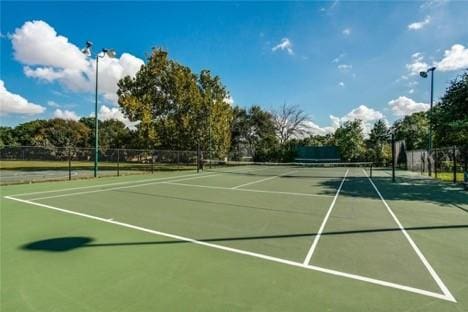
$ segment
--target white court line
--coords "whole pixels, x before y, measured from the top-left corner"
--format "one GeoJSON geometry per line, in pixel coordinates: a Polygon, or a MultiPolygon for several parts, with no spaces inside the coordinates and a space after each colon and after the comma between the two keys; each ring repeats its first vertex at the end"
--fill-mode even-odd
{"type": "Polygon", "coordinates": [[[302,263],[257,253],[224,246],[211,243],[173,234],[157,231],[134,225],[91,215],[77,212],[56,207],[49,205],[34,202],[9,196],[5,196],[5,198],[16,201],[57,211],[78,216],[137,230],[157,235],[163,236],[204,246],[244,255],[284,264],[292,266],[321,272],[337,276],[339,276],[383,286],[410,292],[443,300],[456,302],[454,298],[450,296],[412,287],[358,275],[343,272],[311,265],[306,265],[302,263]]]}
{"type": "Polygon", "coordinates": [[[296,172],[298,170],[295,170],[271,177],[266,178],[246,183],[232,187],[232,189],[237,189],[246,186],[259,183],[270,180],[296,172]]]}
{"type": "Polygon", "coordinates": [[[420,250],[415,243],[392,210],[385,200],[380,192],[372,180],[363,169],[366,176],[372,185],[382,201],[390,214],[391,215],[401,231],[404,235],[416,253],[439,287],[447,298],[451,301],[456,302],[456,300],[441,279],[420,250]]]}
{"type": "Polygon", "coordinates": [[[161,177],[148,179],[144,179],[128,181],[117,182],[104,184],[99,184],[88,186],[77,187],[58,189],[45,191],[41,191],[25,193],[16,194],[10,195],[13,196],[25,196],[30,195],[50,193],[67,191],[71,190],[75,190],[93,188],[105,187],[108,186],[126,184],[139,183],[143,182],[154,181],[165,179],[178,178],[199,175],[198,173],[191,173],[193,174],[183,175],[177,175],[170,177],[161,177]]]}
{"type": "Polygon", "coordinates": [[[190,184],[180,183],[169,181],[164,181],[162,184],[176,185],[180,186],[193,187],[201,188],[214,189],[234,191],[248,192],[263,193],[271,194],[290,195],[294,196],[315,197],[333,197],[332,195],[318,194],[301,193],[293,192],[271,191],[266,190],[246,189],[234,189],[230,187],[226,187],[212,186],[204,185],[190,184]]]}
{"type": "Polygon", "coordinates": [[[97,190],[68,193],[64,194],[41,197],[30,199],[31,201],[38,200],[56,198],[73,196],[80,195],[95,193],[110,191],[122,189],[133,188],[164,183],[169,179],[175,179],[169,181],[175,181],[173,182],[181,181],[185,181],[217,176],[221,174],[207,174],[201,176],[199,175],[194,177],[192,176],[185,178],[180,179],[180,177],[177,179],[173,177],[171,178],[162,178],[157,181],[146,183],[126,186],[122,186],[113,188],[109,188],[97,190]]]}
{"type": "Polygon", "coordinates": [[[343,178],[336,193],[330,206],[314,239],[314,240],[305,258],[303,263],[304,265],[308,265],[315,250],[319,240],[331,213],[344,183],[347,176],[349,172],[348,168],[343,178]]]}

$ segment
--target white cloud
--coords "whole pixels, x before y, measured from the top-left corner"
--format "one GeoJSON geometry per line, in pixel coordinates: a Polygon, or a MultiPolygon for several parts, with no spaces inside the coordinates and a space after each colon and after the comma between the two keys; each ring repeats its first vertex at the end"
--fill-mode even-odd
{"type": "Polygon", "coordinates": [[[7,90],[4,84],[3,80],[0,80],[0,115],[2,116],[11,114],[30,115],[40,114],[47,109],[44,107],[30,102],[21,96],[17,94],[12,93],[7,90]]]}
{"type": "Polygon", "coordinates": [[[286,52],[290,55],[292,55],[294,54],[292,42],[287,38],[283,38],[280,43],[273,47],[272,50],[274,52],[278,50],[279,50],[288,51],[286,52]]]}
{"type": "Polygon", "coordinates": [[[412,59],[410,64],[406,64],[406,67],[410,74],[411,75],[416,75],[420,73],[422,71],[426,71],[429,66],[425,61],[424,63],[424,56],[419,52],[412,54],[411,59],[412,59]]]}
{"type": "Polygon", "coordinates": [[[409,115],[413,113],[423,111],[427,111],[431,105],[423,103],[418,103],[411,99],[404,96],[401,96],[396,99],[389,101],[388,104],[390,107],[394,115],[398,117],[403,117],[407,115],[409,115]]]}
{"type": "Polygon", "coordinates": [[[445,50],[444,57],[441,61],[436,64],[438,70],[445,71],[459,70],[461,69],[468,68],[468,48],[466,48],[460,44],[454,44],[449,50],[445,50]]]}
{"type": "Polygon", "coordinates": [[[347,55],[344,53],[339,54],[336,58],[335,57],[332,61],[332,63],[338,63],[347,55]]]}
{"type": "Polygon", "coordinates": [[[345,86],[344,82],[340,81],[342,82],[340,82],[337,84],[341,87],[344,87],[345,86]]]}
{"type": "Polygon", "coordinates": [[[305,128],[307,129],[308,134],[317,135],[323,135],[334,132],[335,128],[331,127],[321,127],[315,123],[311,121],[307,121],[305,124],[305,128]]]}
{"type": "Polygon", "coordinates": [[[224,102],[232,106],[234,104],[234,100],[232,96],[230,95],[224,99],[224,102]]]}
{"type": "Polygon", "coordinates": [[[111,108],[104,105],[102,105],[99,112],[98,113],[99,120],[103,121],[113,119],[123,122],[127,128],[131,130],[135,130],[136,129],[136,125],[140,123],[138,122],[140,121],[132,122],[124,115],[120,109],[115,107],[111,108]]]}
{"type": "Polygon", "coordinates": [[[375,121],[384,117],[382,113],[378,111],[368,107],[364,105],[360,105],[360,106],[354,109],[342,118],[342,120],[354,120],[359,119],[365,122],[368,121],[375,121]]]}
{"type": "Polygon", "coordinates": [[[366,136],[369,133],[373,125],[376,121],[380,119],[384,119],[384,115],[380,112],[372,108],[370,108],[365,105],[360,105],[360,106],[352,110],[344,116],[340,118],[332,115],[330,117],[332,123],[332,127],[337,128],[343,123],[347,121],[361,120],[362,124],[363,132],[366,136]]]}
{"type": "MultiPolygon", "coordinates": [[[[81,92],[94,92],[96,61],[85,56],[78,47],[68,41],[66,37],[58,35],[54,28],[43,21],[28,21],[11,36],[15,59],[25,65],[24,72],[26,76],[50,82],[58,82],[69,90],[81,92]]],[[[118,80],[127,75],[134,76],[144,62],[140,59],[127,53],[123,53],[119,58],[104,57],[99,59],[99,91],[106,98],[116,103],[117,99],[116,93],[118,80]]]]}
{"type": "Polygon", "coordinates": [[[322,135],[328,133],[332,133],[338,128],[346,121],[353,121],[358,119],[361,120],[364,134],[367,135],[370,131],[377,120],[382,119],[385,121],[385,116],[380,112],[374,109],[368,107],[364,105],[360,105],[360,106],[352,110],[348,113],[342,117],[339,117],[332,115],[329,116],[330,120],[330,125],[325,127],[321,127],[311,121],[309,125],[311,135],[312,134],[317,134],[322,135]]]}
{"type": "Polygon", "coordinates": [[[413,94],[415,90],[414,89],[410,89],[408,92],[409,94],[413,94]]]}
{"type": "Polygon", "coordinates": [[[352,65],[348,64],[339,64],[337,67],[339,70],[344,72],[348,71],[352,69],[352,65]]]}
{"type": "Polygon", "coordinates": [[[56,118],[68,120],[73,120],[78,121],[80,118],[75,112],[67,110],[56,109],[53,114],[53,118],[56,118]]]}
{"type": "Polygon", "coordinates": [[[351,33],[351,28],[345,28],[344,30],[343,28],[342,34],[346,36],[349,36],[351,33]]]}
{"type": "Polygon", "coordinates": [[[431,17],[430,16],[426,16],[424,20],[422,21],[412,23],[408,25],[408,29],[411,30],[419,30],[423,28],[430,23],[431,19],[431,17]]]}
{"type": "Polygon", "coordinates": [[[47,104],[48,106],[56,108],[61,107],[59,104],[54,101],[48,101],[47,104]]]}
{"type": "MultiPolygon", "coordinates": [[[[452,47],[444,52],[444,57],[438,62],[433,62],[432,66],[436,66],[437,70],[444,71],[451,71],[460,70],[468,68],[468,48],[467,48],[461,44],[454,44],[452,47]]],[[[418,74],[423,71],[425,71],[431,66],[425,62],[423,54],[419,52],[412,54],[411,63],[405,65],[410,75],[413,76],[418,74]]]]}
{"type": "Polygon", "coordinates": [[[68,38],[58,35],[54,29],[45,22],[40,21],[27,21],[21,28],[17,28],[11,37],[14,53],[14,57],[23,64],[34,65],[49,66],[61,68],[69,68],[85,70],[87,66],[87,61],[85,55],[74,45],[68,42],[68,38]]]}

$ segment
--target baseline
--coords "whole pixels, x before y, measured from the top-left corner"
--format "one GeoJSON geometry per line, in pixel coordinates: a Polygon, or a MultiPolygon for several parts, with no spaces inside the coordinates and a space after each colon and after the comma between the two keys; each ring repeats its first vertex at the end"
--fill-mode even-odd
{"type": "Polygon", "coordinates": [[[204,246],[244,255],[284,264],[292,266],[321,272],[337,276],[339,276],[387,287],[401,290],[447,301],[456,302],[454,298],[445,294],[441,294],[430,291],[371,278],[316,266],[312,265],[306,265],[302,263],[275,257],[253,252],[243,250],[215,244],[186,237],[169,233],[162,232],[122,222],[73,211],[45,204],[30,201],[9,196],[5,196],[5,198],[12,200],[61,212],[120,226],[149,233],[151,234],[163,236],[204,246]]]}

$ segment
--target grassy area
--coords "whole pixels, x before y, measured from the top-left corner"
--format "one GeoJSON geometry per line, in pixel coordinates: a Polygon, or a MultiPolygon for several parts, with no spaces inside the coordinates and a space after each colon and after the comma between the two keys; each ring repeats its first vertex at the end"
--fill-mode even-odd
{"type": "MultiPolygon", "coordinates": [[[[453,182],[453,172],[438,172],[437,175],[437,179],[447,182],[453,182]]],[[[464,173],[462,172],[457,172],[456,175],[456,181],[459,183],[464,181],[464,173]]]]}
{"type": "MultiPolygon", "coordinates": [[[[69,166],[68,161],[43,161],[3,160],[0,163],[0,170],[18,170],[22,171],[51,170],[57,169],[64,170],[68,170],[69,166]]],[[[151,164],[123,162],[120,163],[103,161],[99,163],[99,168],[102,170],[117,170],[117,166],[121,170],[138,170],[151,171],[151,164]]],[[[193,169],[196,165],[155,163],[154,166],[154,170],[172,170],[193,169]]],[[[93,161],[72,161],[71,166],[72,170],[92,170],[94,163],[93,161]]]]}

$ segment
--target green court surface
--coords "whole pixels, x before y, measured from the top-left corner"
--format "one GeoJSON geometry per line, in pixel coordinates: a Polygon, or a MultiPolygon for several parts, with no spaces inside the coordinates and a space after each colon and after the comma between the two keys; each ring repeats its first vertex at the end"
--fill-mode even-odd
{"type": "Polygon", "coordinates": [[[468,311],[468,194],[457,186],[410,176],[400,176],[394,184],[386,171],[374,170],[371,179],[368,168],[354,167],[241,166],[237,168],[215,168],[199,173],[192,171],[157,172],[153,175],[129,176],[1,187],[1,311],[404,311],[468,311]]]}

